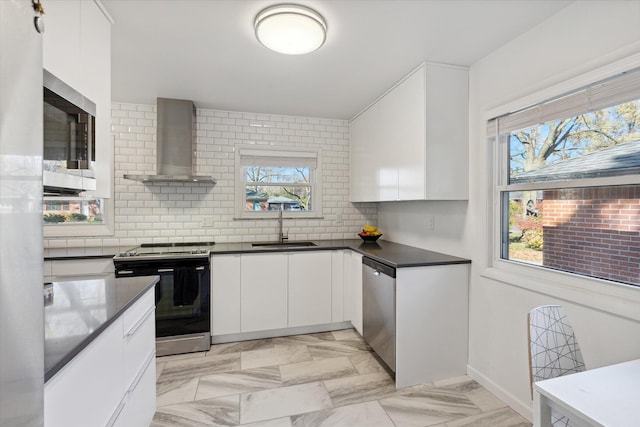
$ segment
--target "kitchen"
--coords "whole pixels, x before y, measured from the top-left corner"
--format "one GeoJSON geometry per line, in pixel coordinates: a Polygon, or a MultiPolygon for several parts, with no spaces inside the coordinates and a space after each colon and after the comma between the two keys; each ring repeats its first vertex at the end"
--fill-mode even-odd
{"type": "MultiPolygon", "coordinates": [[[[349,204],[348,119],[424,60],[433,58],[425,54],[396,68],[386,82],[378,82],[365,101],[353,105],[351,113],[323,122],[292,123],[290,132],[313,131],[302,127],[326,126],[328,131],[341,134],[330,139],[331,155],[322,157],[333,166],[323,189],[337,199],[327,202],[325,220],[283,220],[291,240],[318,240],[352,238],[366,222],[374,224],[385,234],[382,239],[473,260],[470,279],[468,374],[522,414],[531,414],[527,366],[525,321],[527,311],[537,305],[559,302],[568,308],[589,367],[601,366],[640,357],[637,340],[628,338],[638,335],[638,297],[636,289],[619,287],[611,290],[582,292],[561,283],[557,277],[542,283],[525,275],[495,269],[490,244],[491,207],[487,195],[491,193],[490,151],[486,149],[486,120],[518,106],[529,104],[564,92],[563,81],[577,88],[580,77],[596,71],[605,76],[638,66],[638,2],[565,2],[527,29],[513,34],[511,42],[502,41],[469,62],[469,201],[422,201],[349,204]],[[434,228],[430,229],[427,218],[432,216],[434,228]],[[548,55],[551,60],[539,61],[539,57],[548,55]]],[[[82,247],[136,246],[148,236],[161,240],[187,240],[193,236],[211,236],[216,243],[276,240],[277,220],[233,221],[233,156],[207,141],[204,164],[198,163],[198,173],[214,175],[218,182],[214,188],[200,183],[191,187],[163,186],[174,209],[153,205],[150,213],[137,211],[146,207],[134,196],[141,193],[153,200],[154,189],[121,179],[122,175],[155,167],[153,152],[138,154],[114,130],[114,164],[115,216],[115,235],[99,237],[43,238],[38,233],[12,238],[3,212],[2,254],[2,348],[15,345],[4,325],[15,322],[16,318],[35,323],[39,320],[7,309],[6,286],[17,278],[36,284],[42,280],[25,274],[41,275],[39,246],[58,249],[82,247]],[[202,201],[199,220],[186,222],[180,204],[191,197],[202,201]],[[213,227],[201,226],[211,211],[213,227]]],[[[237,126],[238,120],[282,123],[286,117],[326,117],[291,99],[291,110],[270,113],[268,103],[256,98],[255,107],[241,109],[231,102],[225,105],[197,105],[201,113],[198,119],[211,125],[212,138],[226,138],[224,126],[237,126]]],[[[155,96],[186,98],[191,94],[155,94],[153,98],[142,101],[125,96],[113,86],[113,118],[144,120],[147,113],[153,114],[155,96]]],[[[4,112],[10,112],[3,95],[2,155],[30,155],[7,145],[4,112]]],[[[17,204],[14,198],[2,204],[31,213],[32,206],[17,204]]],[[[11,294],[21,300],[36,299],[32,289],[30,295],[11,294]]],[[[141,128],[139,141],[149,140],[149,132],[141,128]]],[[[114,78],[128,69],[121,67],[113,69],[114,78]]],[[[447,62],[445,56],[432,55],[441,62],[447,62]]],[[[263,5],[256,4],[251,19],[263,5]]],[[[8,380],[3,371],[3,393],[8,380]]],[[[534,9],[541,5],[523,1],[534,9]]],[[[135,93],[135,88],[127,87],[123,90],[135,93]]],[[[324,12],[321,2],[315,7],[324,12]]],[[[35,225],[15,227],[32,229],[35,225]]],[[[54,6],[48,15],[54,18],[54,6]]],[[[113,122],[113,126],[130,126],[113,122]]]]}

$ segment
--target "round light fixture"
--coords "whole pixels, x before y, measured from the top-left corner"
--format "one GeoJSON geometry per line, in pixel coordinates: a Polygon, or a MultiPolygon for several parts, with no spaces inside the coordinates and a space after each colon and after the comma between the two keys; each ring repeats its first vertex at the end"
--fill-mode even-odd
{"type": "Polygon", "coordinates": [[[300,5],[288,4],[279,4],[267,8],[258,13],[254,22],[255,33],[258,41],[266,47],[277,52],[292,55],[310,53],[322,46],[325,41],[327,28],[326,22],[322,16],[314,10],[300,5]]]}

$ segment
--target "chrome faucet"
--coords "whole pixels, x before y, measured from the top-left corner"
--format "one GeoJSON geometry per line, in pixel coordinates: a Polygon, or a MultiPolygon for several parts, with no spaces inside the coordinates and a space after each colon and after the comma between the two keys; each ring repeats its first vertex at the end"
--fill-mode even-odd
{"type": "Polygon", "coordinates": [[[279,243],[284,243],[285,240],[288,240],[288,237],[284,235],[283,230],[283,213],[284,207],[281,203],[278,216],[279,232],[279,243]]]}

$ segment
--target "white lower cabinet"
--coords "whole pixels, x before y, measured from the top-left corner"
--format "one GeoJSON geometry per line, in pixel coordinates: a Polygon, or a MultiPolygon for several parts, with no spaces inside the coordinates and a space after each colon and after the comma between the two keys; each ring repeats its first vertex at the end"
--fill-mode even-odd
{"type": "Polygon", "coordinates": [[[360,335],[364,334],[363,333],[362,292],[362,254],[350,251],[344,258],[345,262],[344,269],[344,314],[344,320],[349,320],[360,335]]]}
{"type": "Polygon", "coordinates": [[[396,269],[396,384],[398,388],[450,378],[466,374],[468,351],[468,286],[469,264],[455,264],[435,266],[402,268],[396,269]]]}
{"type": "Polygon", "coordinates": [[[58,260],[48,261],[51,278],[54,281],[60,278],[70,276],[85,276],[100,275],[114,273],[115,269],[112,258],[86,258],[88,259],[58,260]]]}
{"type": "Polygon", "coordinates": [[[113,425],[115,427],[123,427],[146,426],[150,424],[156,409],[155,399],[149,399],[149,396],[155,396],[156,392],[156,370],[155,355],[152,355],[142,369],[140,373],[136,376],[127,393],[126,400],[123,401],[122,408],[113,425]]]}
{"type": "MultiPolygon", "coordinates": [[[[319,325],[348,321],[345,295],[346,281],[351,281],[351,275],[345,275],[345,268],[351,254],[350,250],[311,251],[241,254],[215,254],[211,258],[211,335],[217,336],[295,327],[319,325]]],[[[357,254],[358,264],[361,258],[357,254]]]]}
{"type": "Polygon", "coordinates": [[[341,322],[348,319],[345,318],[345,273],[345,258],[352,252],[345,250],[331,251],[331,321],[334,323],[341,322]]]}
{"type": "Polygon", "coordinates": [[[156,410],[155,375],[155,346],[154,289],[152,288],[110,325],[91,343],[44,385],[45,427],[104,426],[148,426],[156,410]]]}
{"type": "Polygon", "coordinates": [[[308,252],[289,253],[288,260],[288,327],[292,327],[327,324],[332,322],[332,251],[314,251],[308,252]]]}
{"type": "Polygon", "coordinates": [[[45,384],[44,407],[45,427],[106,426],[118,410],[125,392],[123,353],[123,327],[122,318],[118,318],[94,341],[45,384]]]}
{"type": "Polygon", "coordinates": [[[211,257],[211,331],[212,336],[239,333],[241,332],[241,311],[240,307],[241,295],[241,255],[237,254],[225,254],[221,255],[216,255],[211,257]]]}
{"type": "Polygon", "coordinates": [[[287,328],[287,253],[274,253],[272,254],[242,254],[241,259],[240,296],[241,332],[248,332],[273,329],[287,328]]]}

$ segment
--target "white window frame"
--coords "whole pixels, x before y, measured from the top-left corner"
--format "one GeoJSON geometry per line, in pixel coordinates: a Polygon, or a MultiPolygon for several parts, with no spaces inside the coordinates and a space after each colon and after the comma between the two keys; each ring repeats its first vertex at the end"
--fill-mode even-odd
{"type": "MultiPolygon", "coordinates": [[[[555,270],[518,261],[501,259],[502,238],[501,233],[501,206],[500,193],[506,189],[504,183],[508,173],[508,163],[505,158],[504,141],[496,143],[495,138],[497,130],[491,135],[488,129],[485,139],[488,143],[490,176],[488,192],[489,202],[487,207],[489,218],[486,238],[489,256],[486,266],[480,273],[481,277],[526,290],[549,296],[554,300],[563,300],[591,307],[620,316],[639,321],[640,288],[632,285],[555,270]]],[[[625,72],[640,67],[640,53],[639,53],[574,78],[539,91],[485,112],[484,119],[486,123],[495,118],[536,105],[625,72]]],[[[635,184],[640,183],[640,177],[620,176],[584,180],[591,186],[635,184]]],[[[557,182],[531,184],[535,189],[550,188],[558,188],[557,182]]],[[[578,180],[572,182],[571,187],[578,186],[582,183],[578,180]]]]}
{"type": "MultiPolygon", "coordinates": [[[[103,198],[103,222],[99,224],[94,224],[88,223],[82,224],[51,224],[43,225],[43,238],[50,238],[93,237],[109,237],[114,236],[114,202],[113,198],[95,197],[87,197],[91,199],[103,198]]],[[[73,199],[73,197],[68,197],[60,196],[61,200],[73,199]]]]}
{"type": "Polygon", "coordinates": [[[319,219],[323,217],[322,161],[320,149],[277,146],[237,145],[235,149],[235,219],[272,219],[278,217],[279,211],[244,211],[246,183],[242,165],[242,157],[262,157],[278,159],[304,158],[315,164],[315,169],[310,175],[310,181],[312,200],[312,211],[283,211],[283,217],[288,218],[314,218],[319,219]]]}

